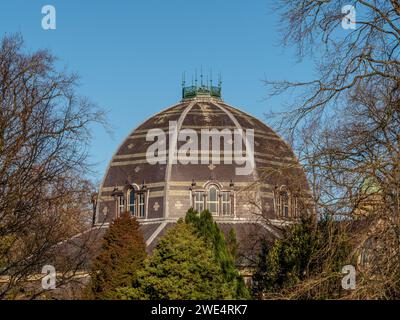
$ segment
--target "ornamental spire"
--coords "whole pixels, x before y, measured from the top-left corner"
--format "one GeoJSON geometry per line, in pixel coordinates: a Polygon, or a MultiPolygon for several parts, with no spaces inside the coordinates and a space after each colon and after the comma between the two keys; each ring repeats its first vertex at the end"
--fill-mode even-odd
{"type": "Polygon", "coordinates": [[[183,73],[182,78],[182,100],[192,99],[198,97],[212,97],[218,99],[222,99],[221,92],[222,84],[221,75],[219,72],[218,82],[217,86],[213,85],[212,73],[212,69],[210,69],[210,73],[205,76],[205,82],[204,79],[203,69],[201,65],[200,72],[200,84],[199,86],[198,81],[197,68],[195,71],[194,78],[192,75],[192,82],[190,86],[187,86],[185,78],[186,78],[185,72],[183,73]]]}

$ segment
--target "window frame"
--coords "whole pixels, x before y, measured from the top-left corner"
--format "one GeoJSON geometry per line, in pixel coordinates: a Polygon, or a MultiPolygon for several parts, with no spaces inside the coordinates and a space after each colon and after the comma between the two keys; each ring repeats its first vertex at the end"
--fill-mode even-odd
{"type": "Polygon", "coordinates": [[[275,207],[276,217],[282,219],[297,219],[301,216],[300,211],[299,202],[299,198],[298,193],[290,190],[284,185],[279,187],[275,187],[274,195],[275,201],[274,199],[275,207]]]}
{"type": "Polygon", "coordinates": [[[146,214],[146,208],[145,193],[143,192],[138,192],[137,195],[138,195],[137,208],[137,218],[145,218],[146,214]]]}
{"type": "Polygon", "coordinates": [[[287,219],[290,217],[290,213],[289,198],[289,193],[285,190],[281,190],[279,194],[280,200],[280,205],[281,217],[287,219]]]}
{"type": "Polygon", "coordinates": [[[206,206],[207,208],[213,216],[219,216],[220,212],[219,207],[220,203],[219,194],[219,188],[215,185],[210,185],[207,189],[207,197],[206,206]],[[210,200],[210,195],[211,189],[215,189],[215,200],[210,200]],[[210,209],[210,204],[214,204],[216,208],[216,212],[212,212],[210,209]]]}
{"type": "Polygon", "coordinates": [[[137,219],[142,219],[146,218],[146,192],[135,188],[129,188],[127,192],[127,211],[134,217],[139,218],[137,219]],[[131,202],[131,195],[133,195],[133,205],[131,202]]]}
{"type": "Polygon", "coordinates": [[[125,199],[123,195],[119,195],[121,196],[118,196],[117,201],[117,215],[120,216],[125,212],[125,199]]]}
{"type": "Polygon", "coordinates": [[[200,212],[204,211],[204,191],[194,191],[193,194],[193,206],[196,211],[200,213],[200,212]],[[202,209],[200,210],[199,211],[197,206],[198,204],[200,205],[202,209]],[[197,195],[199,195],[199,200],[197,199],[197,195]]]}
{"type": "Polygon", "coordinates": [[[214,181],[205,183],[202,187],[198,187],[190,188],[191,202],[191,206],[195,211],[200,212],[207,210],[214,216],[223,217],[233,217],[234,215],[235,202],[234,201],[234,192],[233,188],[225,188],[219,183],[214,181]],[[215,198],[211,196],[213,192],[213,189],[215,189],[215,198]],[[211,207],[215,207],[215,211],[210,211],[211,207]]]}
{"type": "Polygon", "coordinates": [[[130,188],[127,193],[127,210],[132,216],[136,216],[137,211],[136,209],[136,205],[137,201],[136,200],[136,196],[135,192],[136,190],[132,188],[130,188]],[[133,205],[131,202],[131,195],[133,195],[133,205]],[[131,211],[131,208],[133,208],[133,211],[131,211]]]}
{"type": "Polygon", "coordinates": [[[231,216],[232,214],[232,203],[231,192],[229,191],[221,191],[220,194],[221,212],[221,216],[231,216]],[[225,214],[224,205],[227,205],[228,209],[225,214]],[[224,196],[226,195],[227,196],[227,200],[224,200],[224,196]]]}

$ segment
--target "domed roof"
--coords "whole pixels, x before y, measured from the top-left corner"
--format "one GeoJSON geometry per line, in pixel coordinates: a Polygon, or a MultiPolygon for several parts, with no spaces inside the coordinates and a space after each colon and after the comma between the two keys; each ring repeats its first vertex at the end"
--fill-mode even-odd
{"type": "MultiPolygon", "coordinates": [[[[230,191],[234,198],[232,202],[232,215],[218,218],[236,220],[247,219],[254,210],[266,217],[278,220],[275,195],[277,188],[288,185],[288,177],[297,183],[297,188],[308,191],[307,183],[303,171],[291,149],[273,130],[256,118],[226,103],[216,94],[191,95],[187,92],[182,101],[156,114],[134,129],[120,146],[110,162],[101,185],[97,209],[97,223],[109,222],[118,215],[118,204],[128,206],[129,196],[125,192],[131,188],[146,195],[143,199],[146,212],[140,217],[144,221],[169,221],[183,217],[188,209],[194,205],[193,192],[197,190],[207,192],[207,186],[215,185],[219,191],[230,191]],[[145,138],[149,131],[155,128],[167,133],[165,143],[166,151],[170,146],[170,124],[175,122],[178,131],[186,129],[194,130],[200,136],[202,130],[241,130],[247,132],[254,129],[254,169],[248,174],[238,174],[237,169],[246,165],[223,160],[235,156],[233,148],[232,153],[221,151],[221,162],[216,164],[211,162],[212,152],[208,149],[205,153],[210,153],[210,161],[206,163],[174,163],[149,163],[146,153],[156,140],[145,138]],[[117,204],[117,196],[125,196],[125,202],[117,204]]],[[[233,136],[221,142],[222,149],[226,144],[233,146],[233,136]]],[[[186,143],[186,140],[177,142],[177,150],[186,143]]],[[[199,139],[199,150],[201,144],[199,139]]]]}

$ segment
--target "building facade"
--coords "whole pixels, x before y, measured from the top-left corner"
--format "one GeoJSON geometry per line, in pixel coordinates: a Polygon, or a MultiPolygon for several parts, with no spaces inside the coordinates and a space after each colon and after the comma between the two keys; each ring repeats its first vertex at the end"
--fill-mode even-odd
{"type": "Polygon", "coordinates": [[[155,245],[156,238],[160,236],[192,207],[198,211],[208,209],[224,231],[235,228],[239,242],[244,241],[250,246],[255,246],[249,238],[254,237],[257,242],[261,236],[278,236],[279,231],[275,228],[299,218],[305,197],[310,197],[304,172],[290,147],[274,131],[259,120],[223,101],[221,94],[221,86],[205,85],[182,87],[182,100],[146,120],[130,133],[118,148],[110,162],[100,187],[96,210],[96,226],[106,225],[124,212],[128,212],[138,219],[143,228],[147,245],[151,247],[155,245]]]}

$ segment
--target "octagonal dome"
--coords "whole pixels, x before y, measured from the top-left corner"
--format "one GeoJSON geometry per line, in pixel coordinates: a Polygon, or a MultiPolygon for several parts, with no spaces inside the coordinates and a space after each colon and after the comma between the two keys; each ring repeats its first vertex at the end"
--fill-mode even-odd
{"type": "MultiPolygon", "coordinates": [[[[197,209],[211,209],[216,220],[233,221],[248,221],[261,216],[267,217],[272,221],[284,220],[296,216],[297,204],[294,199],[280,200],[279,196],[283,190],[288,195],[298,192],[308,193],[307,183],[303,171],[291,149],[274,131],[259,120],[236,108],[225,103],[219,96],[187,95],[182,101],[152,116],[132,131],[119,147],[109,164],[100,188],[96,216],[96,223],[110,222],[123,211],[130,211],[143,223],[166,221],[175,221],[183,216],[191,206],[197,209]],[[228,155],[226,151],[221,151],[221,162],[216,164],[211,162],[213,150],[210,150],[210,163],[196,163],[183,164],[179,162],[150,164],[145,154],[154,141],[146,141],[148,131],[156,128],[168,133],[170,122],[176,122],[177,130],[192,129],[200,135],[202,129],[231,130],[254,130],[254,169],[248,175],[237,175],[237,168],[245,166],[235,163],[225,163],[223,156],[228,155]]],[[[187,141],[177,141],[177,150],[187,141]]],[[[170,143],[168,138],[165,145],[167,151],[170,143]]],[[[229,144],[234,144],[230,138],[229,144]]]]}

